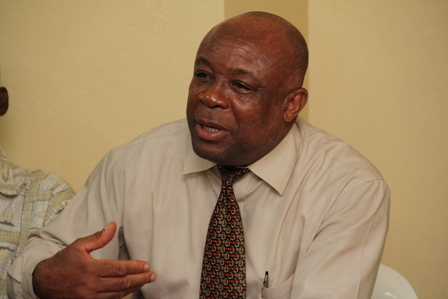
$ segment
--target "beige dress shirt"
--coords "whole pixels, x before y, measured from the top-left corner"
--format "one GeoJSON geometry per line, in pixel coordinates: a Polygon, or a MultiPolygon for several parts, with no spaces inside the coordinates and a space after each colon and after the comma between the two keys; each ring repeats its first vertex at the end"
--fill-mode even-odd
{"type": "MultiPolygon", "coordinates": [[[[370,298],[381,256],[388,226],[389,190],[378,170],[355,150],[341,141],[299,119],[281,143],[267,155],[249,166],[250,172],[234,183],[235,194],[242,214],[245,237],[247,277],[247,298],[281,299],[286,298],[319,299],[341,299],[370,298]],[[269,288],[261,288],[265,271],[269,271],[269,288]]],[[[145,286],[132,298],[198,298],[203,254],[208,224],[221,187],[220,177],[215,164],[197,156],[192,149],[187,122],[183,120],[156,128],[133,141],[109,152],[92,173],[85,186],[58,218],[28,241],[23,254],[9,270],[10,278],[8,289],[11,298],[33,298],[31,275],[36,264],[62,248],[57,243],[70,244],[77,238],[101,230],[111,219],[117,223],[119,232],[109,245],[91,254],[96,258],[147,260],[157,275],[157,281],[145,286]]]]}
{"type": "Polygon", "coordinates": [[[9,162],[0,147],[0,167],[1,171],[0,180],[0,299],[6,298],[6,287],[5,280],[8,268],[16,257],[21,253],[30,232],[40,228],[60,213],[69,202],[74,195],[73,191],[67,183],[58,176],[36,169],[25,170],[9,162]]]}

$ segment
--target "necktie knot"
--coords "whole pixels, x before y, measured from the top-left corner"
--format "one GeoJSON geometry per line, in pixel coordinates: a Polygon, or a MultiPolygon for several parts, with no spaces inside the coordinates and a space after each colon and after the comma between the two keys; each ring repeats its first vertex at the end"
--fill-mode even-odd
{"type": "Polygon", "coordinates": [[[249,172],[249,168],[240,168],[232,166],[228,166],[220,165],[218,164],[217,166],[219,170],[223,184],[223,186],[226,185],[232,185],[233,181],[241,177],[248,172],[249,172]]]}

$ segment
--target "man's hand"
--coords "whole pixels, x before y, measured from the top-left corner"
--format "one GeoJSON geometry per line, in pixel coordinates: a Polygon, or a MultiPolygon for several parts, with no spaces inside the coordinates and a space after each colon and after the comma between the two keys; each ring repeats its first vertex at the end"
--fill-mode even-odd
{"type": "Polygon", "coordinates": [[[132,260],[125,261],[111,260],[98,260],[91,257],[90,253],[95,250],[102,248],[111,241],[116,231],[116,223],[110,222],[103,230],[92,235],[78,239],[52,257],[39,263],[35,268],[33,275],[33,286],[35,294],[42,299],[85,298],[121,298],[128,294],[133,292],[148,283],[155,281],[156,277],[155,273],[150,271],[150,266],[147,262],[132,260]]]}

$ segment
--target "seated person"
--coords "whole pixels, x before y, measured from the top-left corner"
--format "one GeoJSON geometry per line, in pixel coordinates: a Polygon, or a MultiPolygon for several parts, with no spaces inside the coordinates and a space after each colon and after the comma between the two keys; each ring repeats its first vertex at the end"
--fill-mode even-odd
{"type": "Polygon", "coordinates": [[[59,217],[39,231],[33,233],[23,251],[8,271],[8,295],[12,298],[120,298],[132,292],[135,299],[171,298],[322,299],[371,298],[388,226],[389,188],[376,168],[355,150],[340,140],[307,123],[298,115],[307,102],[308,92],[302,86],[308,63],[308,50],[303,36],[292,24],[274,14],[251,12],[226,20],[210,30],[199,46],[194,64],[193,76],[188,92],[187,119],[160,126],[144,134],[135,140],[108,153],[93,172],[84,187],[59,217]]]}
{"type": "MultiPolygon", "coordinates": [[[[39,228],[45,225],[62,211],[74,195],[73,191],[65,181],[54,175],[37,169],[25,170],[9,162],[0,146],[0,165],[1,169],[0,182],[0,298],[6,298],[6,287],[5,280],[7,271],[12,262],[21,252],[30,232],[39,228]]],[[[8,108],[8,94],[6,88],[0,86],[0,116],[4,115],[8,108]]]]}

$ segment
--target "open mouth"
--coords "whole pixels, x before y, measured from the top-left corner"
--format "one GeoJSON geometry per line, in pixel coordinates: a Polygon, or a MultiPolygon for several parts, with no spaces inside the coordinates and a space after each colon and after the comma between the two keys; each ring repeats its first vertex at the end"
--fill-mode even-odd
{"type": "Polygon", "coordinates": [[[207,126],[202,124],[201,126],[207,131],[210,132],[218,132],[219,130],[219,129],[207,126]]]}
{"type": "Polygon", "coordinates": [[[212,142],[216,142],[220,140],[226,136],[228,132],[226,129],[217,124],[209,122],[201,121],[203,122],[197,122],[195,132],[199,138],[203,140],[212,142]]]}

